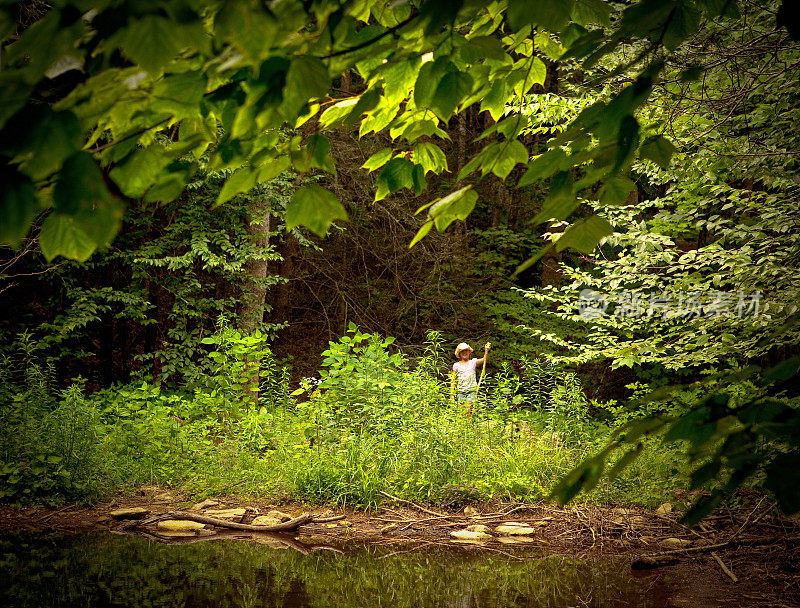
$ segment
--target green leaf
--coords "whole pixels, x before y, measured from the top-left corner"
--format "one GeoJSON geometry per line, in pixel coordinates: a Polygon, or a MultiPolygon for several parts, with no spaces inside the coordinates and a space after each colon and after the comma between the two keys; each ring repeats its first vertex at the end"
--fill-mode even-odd
{"type": "MultiPolygon", "coordinates": [[[[92,157],[87,152],[77,152],[65,161],[53,191],[54,213],[68,215],[73,221],[75,229],[79,229],[82,234],[76,234],[73,239],[77,252],[82,250],[83,235],[92,240],[95,246],[108,245],[120,229],[124,210],[122,204],[111,196],[105,184],[102,173],[92,157]]],[[[64,253],[60,253],[66,257],[72,257],[64,253]]]]}
{"type": "Polygon", "coordinates": [[[573,0],[509,0],[507,15],[508,22],[513,30],[517,30],[528,24],[533,23],[541,26],[551,32],[559,32],[567,25],[573,5],[573,0]]]}
{"type": "Polygon", "coordinates": [[[214,19],[214,26],[215,34],[219,40],[226,40],[252,59],[257,60],[264,58],[269,49],[278,29],[278,24],[275,18],[259,3],[235,2],[223,2],[214,19]]]}
{"type": "Polygon", "coordinates": [[[516,276],[523,272],[534,265],[537,262],[551,249],[553,248],[553,244],[551,243],[539,249],[536,253],[531,256],[517,267],[514,272],[512,276],[516,276]]]}
{"type": "Polygon", "coordinates": [[[79,41],[86,35],[86,22],[81,18],[78,10],[71,6],[61,8],[53,7],[26,28],[22,29],[19,39],[12,44],[4,45],[6,53],[3,63],[3,70],[6,66],[21,67],[27,84],[34,84],[55,64],[66,55],[71,55],[81,64],[85,51],[79,48],[79,41]]]}
{"type": "Polygon", "coordinates": [[[358,104],[361,98],[359,97],[351,97],[341,101],[326,108],[320,116],[320,122],[323,126],[328,127],[338,124],[343,123],[358,104]]]}
{"type": "Polygon", "coordinates": [[[721,492],[715,489],[710,496],[702,496],[698,498],[681,518],[680,522],[688,525],[692,525],[698,522],[711,513],[715,507],[721,503],[724,496],[721,492]]]}
{"type": "Polygon", "coordinates": [[[785,360],[763,372],[759,384],[763,386],[771,384],[776,382],[788,380],[796,375],[800,372],[800,356],[795,356],[785,360]]]}
{"type": "MultiPolygon", "coordinates": [[[[696,4],[701,7],[706,14],[711,18],[715,18],[721,16],[736,18],[740,16],[737,0],[696,0],[696,4]]],[[[785,7],[786,3],[783,4],[785,7]]]]}
{"type": "MultiPolygon", "coordinates": [[[[444,0],[442,1],[430,1],[423,3],[420,9],[419,18],[424,27],[424,32],[426,36],[434,36],[439,33],[442,28],[452,27],[459,12],[465,0],[444,0]]],[[[403,4],[398,4],[399,8],[403,4]]]]}
{"type": "Polygon", "coordinates": [[[53,192],[53,198],[55,211],[68,214],[75,214],[91,205],[95,202],[107,200],[110,196],[103,180],[102,174],[91,156],[85,152],[78,152],[70,157],[64,164],[53,192]]]}
{"type": "Polygon", "coordinates": [[[0,242],[16,248],[28,232],[31,224],[37,213],[37,204],[36,193],[32,182],[29,177],[21,173],[15,168],[0,162],[0,214],[0,242]]]}
{"type": "Polygon", "coordinates": [[[497,38],[493,36],[477,36],[469,39],[469,46],[477,50],[481,59],[487,59],[502,63],[507,63],[511,58],[506,54],[505,49],[501,41],[497,38]]]}
{"type": "Polygon", "coordinates": [[[415,165],[420,165],[425,173],[432,171],[437,174],[448,169],[447,162],[444,152],[436,144],[429,142],[418,142],[413,146],[411,160],[415,165]]]}
{"type": "Polygon", "coordinates": [[[557,171],[566,169],[568,164],[568,159],[566,153],[558,148],[549,150],[531,161],[528,165],[528,169],[518,183],[518,187],[522,187],[550,176],[557,171]]]}
{"type": "Polygon", "coordinates": [[[612,468],[608,473],[608,478],[611,479],[615,478],[618,474],[633,462],[641,453],[643,449],[643,444],[639,443],[636,447],[628,451],[616,461],[612,468]]]}
{"type": "Polygon", "coordinates": [[[206,79],[202,74],[195,72],[187,72],[178,74],[168,74],[158,81],[153,90],[149,108],[152,112],[169,114],[176,120],[187,118],[201,119],[199,106],[206,89],[206,79]]]}
{"type": "Polygon", "coordinates": [[[383,166],[391,159],[393,152],[391,148],[383,148],[383,149],[371,155],[361,167],[366,169],[371,172],[383,166]]]}
{"type": "Polygon", "coordinates": [[[336,173],[335,165],[333,160],[329,153],[331,149],[331,144],[329,139],[322,135],[317,134],[310,136],[306,144],[306,148],[309,156],[309,168],[315,168],[320,169],[332,174],[336,173]]]}
{"type": "Polygon", "coordinates": [[[421,226],[407,247],[411,248],[418,242],[427,235],[430,231],[434,224],[432,220],[428,220],[421,226]]]}
{"type": "Polygon", "coordinates": [[[467,73],[458,71],[448,71],[442,78],[439,83],[430,104],[430,109],[439,117],[443,120],[447,121],[456,110],[463,100],[471,93],[473,85],[473,80],[467,73]]]}
{"type": "Polygon", "coordinates": [[[480,111],[487,110],[496,122],[502,117],[505,111],[507,96],[506,84],[505,79],[499,78],[494,81],[488,93],[481,101],[480,111]]]}
{"type": "Polygon", "coordinates": [[[13,33],[16,28],[15,20],[8,11],[7,7],[0,7],[0,40],[4,41],[13,33]]]}
{"type": "Polygon", "coordinates": [[[520,82],[514,86],[514,91],[519,95],[524,95],[528,94],[532,87],[536,85],[543,85],[546,79],[547,70],[543,61],[538,57],[533,57],[529,60],[523,60],[528,64],[516,71],[522,76],[520,82]]]}
{"type": "Polygon", "coordinates": [[[140,198],[145,194],[146,190],[154,184],[163,170],[169,165],[172,159],[167,149],[159,144],[154,144],[146,148],[137,150],[124,159],[123,163],[111,170],[110,176],[117,184],[126,196],[136,199],[140,198]]]}
{"type": "Polygon", "coordinates": [[[413,177],[414,166],[411,162],[404,158],[397,157],[389,161],[383,168],[376,181],[376,190],[375,201],[381,200],[390,194],[404,188],[410,188],[414,187],[414,175],[413,177]]]}
{"type": "Polygon", "coordinates": [[[253,188],[256,182],[256,173],[249,167],[242,167],[238,169],[228,178],[220,191],[215,203],[215,205],[219,205],[225,203],[239,193],[246,192],[253,188]]]}
{"type": "Polygon", "coordinates": [[[692,442],[695,446],[703,444],[713,433],[715,425],[709,421],[710,409],[706,407],[699,407],[682,416],[675,421],[664,436],[664,442],[671,442],[681,440],[687,440],[692,442]]]}
{"type": "Polygon", "coordinates": [[[485,162],[489,163],[491,172],[504,180],[519,163],[524,164],[528,162],[529,156],[527,148],[517,140],[515,139],[510,141],[498,143],[493,150],[494,156],[485,162]]]}
{"type": "Polygon", "coordinates": [[[532,223],[539,223],[551,219],[562,220],[567,218],[580,204],[574,194],[572,179],[568,171],[561,171],[554,176],[550,185],[549,193],[544,203],[540,212],[533,218],[532,223]]]}
{"type": "Polygon", "coordinates": [[[39,243],[41,250],[48,262],[53,260],[56,256],[61,255],[67,258],[82,262],[87,260],[97,247],[96,242],[82,230],[74,217],[60,213],[51,213],[44,221],[39,238],[39,243]]]}
{"type": "Polygon", "coordinates": [[[628,165],[638,144],[639,138],[639,122],[631,115],[626,115],[622,120],[620,124],[617,142],[617,146],[614,170],[618,170],[628,165]]]}
{"type": "Polygon", "coordinates": [[[454,221],[458,219],[462,220],[467,218],[474,208],[478,198],[477,193],[473,190],[471,186],[466,186],[448,195],[433,202],[429,208],[428,215],[434,222],[438,231],[442,232],[454,221]]]}
{"type": "Polygon", "coordinates": [[[8,71],[0,71],[0,128],[6,125],[7,121],[21,108],[23,108],[28,101],[32,88],[23,82],[19,74],[8,71]]]}
{"type": "Polygon", "coordinates": [[[268,182],[279,175],[284,171],[289,168],[290,162],[287,155],[281,155],[276,158],[272,157],[267,157],[259,166],[255,167],[257,172],[257,182],[268,182]]]}
{"type": "Polygon", "coordinates": [[[412,185],[416,196],[418,196],[426,189],[427,185],[425,177],[425,171],[421,165],[415,164],[412,171],[412,185]]]}
{"type": "Polygon", "coordinates": [[[559,252],[568,247],[584,253],[588,253],[592,251],[603,237],[613,233],[613,228],[606,219],[594,215],[580,220],[568,228],[556,242],[556,248],[559,252]]]}
{"type": "Polygon", "coordinates": [[[612,6],[602,0],[576,0],[572,9],[571,16],[574,22],[584,26],[594,24],[602,26],[607,26],[611,25],[610,16],[613,10],[612,6]]]}
{"type": "Polygon", "coordinates": [[[551,492],[550,497],[555,499],[562,505],[567,503],[573,499],[581,490],[589,491],[596,486],[602,474],[604,468],[605,460],[604,454],[585,461],[575,468],[562,479],[551,492]]]}
{"type": "MultiPolygon", "coordinates": [[[[564,54],[566,50],[564,46],[552,38],[550,35],[543,31],[537,31],[534,37],[534,46],[537,50],[542,52],[549,58],[557,62],[564,54]]],[[[565,37],[562,33],[561,38],[565,37]]]]}
{"type": "Polygon", "coordinates": [[[20,167],[35,180],[42,179],[59,170],[65,160],[83,146],[83,132],[76,116],[70,111],[53,111],[48,106],[37,105],[27,107],[14,116],[0,134],[2,146],[14,154],[20,163],[20,167]]]}
{"type": "Polygon", "coordinates": [[[324,96],[330,86],[330,77],[324,63],[319,58],[304,56],[298,56],[292,60],[286,76],[286,82],[283,92],[283,102],[281,106],[281,110],[287,120],[294,121],[299,114],[303,106],[311,99],[324,96]]]}
{"type": "Polygon", "coordinates": [[[414,87],[414,99],[415,103],[418,108],[430,108],[439,85],[446,72],[456,70],[445,55],[430,62],[424,63],[420,69],[414,87]]]}
{"type": "Polygon", "coordinates": [[[613,175],[604,180],[603,186],[599,194],[599,203],[612,205],[615,204],[622,204],[626,202],[630,192],[636,190],[636,185],[629,178],[619,175],[613,175]]]}
{"type": "Polygon", "coordinates": [[[662,38],[662,44],[669,50],[674,50],[686,39],[697,31],[700,21],[700,11],[694,6],[687,2],[680,2],[676,6],[674,11],[667,25],[662,38]]]}
{"type": "Polygon", "coordinates": [[[155,74],[175,56],[180,48],[173,30],[174,25],[171,20],[157,15],[146,15],[141,18],[129,21],[126,27],[119,31],[113,38],[119,45],[127,57],[150,73],[155,74]]]}
{"type": "Polygon", "coordinates": [[[670,161],[672,156],[676,150],[675,146],[667,139],[660,134],[645,141],[640,148],[640,154],[642,158],[646,158],[653,161],[665,170],[669,168],[670,161]]]}
{"type": "Polygon", "coordinates": [[[301,187],[292,197],[286,209],[286,228],[289,230],[301,225],[305,226],[320,237],[324,236],[335,219],[347,220],[347,214],[343,206],[331,192],[319,186],[313,184],[301,187]]]}

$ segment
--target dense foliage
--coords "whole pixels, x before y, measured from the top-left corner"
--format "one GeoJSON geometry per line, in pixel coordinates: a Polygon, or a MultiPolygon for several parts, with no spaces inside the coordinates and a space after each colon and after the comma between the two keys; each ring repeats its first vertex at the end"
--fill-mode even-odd
{"type": "Polygon", "coordinates": [[[2,174],[0,292],[8,316],[0,320],[3,412],[9,423],[1,443],[6,498],[82,498],[124,482],[190,483],[190,471],[206,470],[191,489],[245,483],[248,489],[373,506],[381,487],[412,498],[450,503],[475,494],[536,498],[553,487],[560,501],[592,489],[596,498],[629,500],[628,487],[643,487],[642,470],[659,472],[648,501],[678,482],[706,494],[691,513],[700,516],[747,482],[769,488],[786,511],[797,511],[800,420],[795,380],[798,370],[798,181],[798,33],[789,4],[703,0],[643,0],[622,5],[596,0],[409,1],[219,2],[213,0],[98,2],[0,3],[0,170],[2,174]],[[500,342],[483,400],[473,418],[450,402],[440,380],[448,364],[437,343],[466,339],[500,342]],[[292,393],[300,372],[310,378],[292,393]]]}

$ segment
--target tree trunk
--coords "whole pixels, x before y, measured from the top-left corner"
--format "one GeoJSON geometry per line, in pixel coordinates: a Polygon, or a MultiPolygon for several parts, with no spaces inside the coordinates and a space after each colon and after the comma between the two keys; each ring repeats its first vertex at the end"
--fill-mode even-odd
{"type": "MultiPolygon", "coordinates": [[[[555,247],[551,247],[542,258],[542,262],[541,283],[542,287],[549,286],[560,287],[563,280],[563,273],[560,266],[562,259],[562,253],[557,251],[555,247]]],[[[564,227],[551,228],[550,232],[562,232],[564,227]]]]}
{"type": "MultiPolygon", "coordinates": [[[[260,328],[263,322],[266,293],[267,261],[263,259],[250,259],[244,267],[248,278],[242,300],[242,305],[239,317],[239,326],[243,333],[249,334],[260,328]]],[[[252,203],[251,208],[252,217],[246,228],[248,233],[260,251],[266,250],[269,245],[269,235],[270,223],[269,204],[264,198],[260,198],[252,203]]],[[[260,370],[258,361],[253,360],[248,362],[248,381],[250,396],[254,403],[258,402],[260,390],[260,370]]]]}
{"type": "MultiPolygon", "coordinates": [[[[247,261],[245,268],[248,280],[242,300],[242,306],[239,317],[239,326],[244,333],[251,333],[261,326],[264,314],[266,293],[267,260],[256,259],[247,261]]],[[[266,250],[269,244],[269,234],[270,224],[269,205],[265,200],[260,199],[252,203],[252,219],[246,230],[260,251],[266,250]]]]}

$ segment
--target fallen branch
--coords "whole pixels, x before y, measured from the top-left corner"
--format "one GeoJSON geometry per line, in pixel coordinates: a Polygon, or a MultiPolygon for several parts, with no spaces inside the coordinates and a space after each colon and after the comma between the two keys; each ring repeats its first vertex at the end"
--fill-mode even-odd
{"type": "Polygon", "coordinates": [[[432,511],[421,506],[413,502],[394,496],[383,491],[378,492],[385,497],[386,497],[399,502],[413,506],[417,509],[432,515],[439,517],[451,517],[437,512],[432,511]]]}
{"type": "Polygon", "coordinates": [[[729,576],[734,583],[738,582],[738,579],[733,572],[729,569],[716,552],[711,552],[711,555],[715,560],[721,568],[726,575],[729,576]]]}
{"type": "Polygon", "coordinates": [[[313,518],[311,523],[328,523],[345,519],[347,515],[337,515],[339,516],[334,516],[322,518],[313,518]]]}
{"type": "Polygon", "coordinates": [[[314,515],[306,513],[283,523],[267,526],[237,523],[204,515],[181,511],[174,511],[144,520],[138,520],[124,523],[115,530],[124,531],[131,528],[142,527],[149,524],[168,519],[193,521],[223,528],[260,532],[276,532],[292,530],[312,520],[314,515]]]}
{"type": "Polygon", "coordinates": [[[239,530],[244,530],[260,532],[275,532],[292,530],[304,524],[309,522],[313,519],[313,515],[309,513],[304,513],[297,517],[282,523],[267,526],[237,523],[203,515],[186,512],[173,512],[169,514],[171,519],[178,519],[194,521],[221,527],[239,530]]]}
{"type": "Polygon", "coordinates": [[[58,510],[52,512],[34,521],[34,523],[40,524],[48,520],[54,516],[76,507],[78,505],[70,504],[58,510]]]}

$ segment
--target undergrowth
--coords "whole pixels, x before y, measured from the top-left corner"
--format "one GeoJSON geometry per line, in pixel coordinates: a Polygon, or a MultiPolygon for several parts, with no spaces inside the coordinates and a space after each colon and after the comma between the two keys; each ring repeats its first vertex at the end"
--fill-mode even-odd
{"type": "MultiPolygon", "coordinates": [[[[190,390],[168,392],[144,381],[85,394],[79,383],[55,394],[46,370],[29,360],[6,361],[13,372],[0,378],[3,430],[0,434],[0,500],[20,502],[92,501],[107,493],[147,483],[178,488],[195,497],[221,494],[305,500],[361,508],[377,507],[383,491],[398,497],[453,508],[486,499],[536,500],[546,496],[556,482],[608,440],[609,427],[594,421],[576,376],[538,362],[527,363],[522,379],[504,364],[483,383],[475,405],[453,402],[444,369],[450,367],[438,334],[432,331],[423,357],[412,364],[391,347],[393,341],[352,328],[326,351],[320,378],[305,379],[299,389],[290,394],[287,371],[272,359],[264,338],[242,337],[221,322],[217,338],[207,341],[213,361],[222,362],[213,379],[190,390]],[[255,400],[248,380],[255,351],[260,362],[260,399],[255,400]]],[[[668,490],[684,486],[677,452],[645,450],[640,459],[615,479],[598,486],[586,500],[656,504],[666,498],[668,490]]]]}

